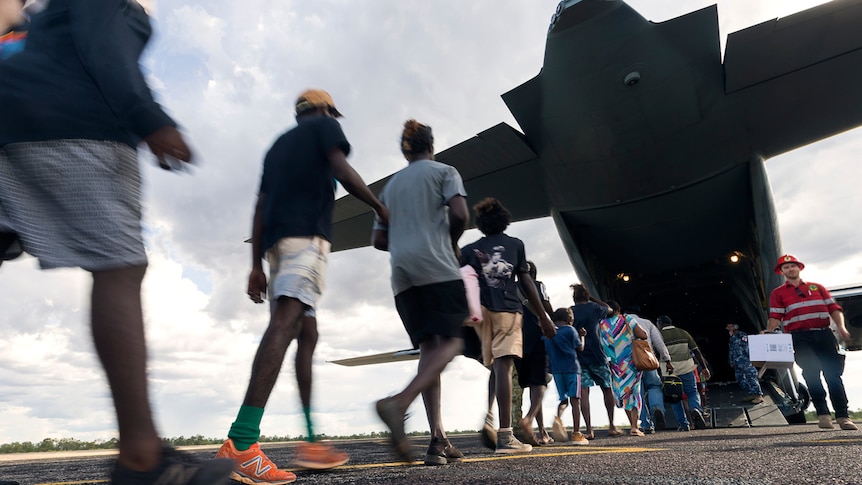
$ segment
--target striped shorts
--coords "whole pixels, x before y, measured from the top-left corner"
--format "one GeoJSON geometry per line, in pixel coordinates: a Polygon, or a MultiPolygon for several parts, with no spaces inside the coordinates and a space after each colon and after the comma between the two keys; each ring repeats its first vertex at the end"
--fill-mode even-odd
{"type": "Polygon", "coordinates": [[[122,143],[110,141],[68,139],[8,144],[0,150],[0,230],[17,234],[25,251],[38,259],[42,268],[79,267],[92,272],[147,264],[141,232],[141,181],[136,150],[122,143]]]}

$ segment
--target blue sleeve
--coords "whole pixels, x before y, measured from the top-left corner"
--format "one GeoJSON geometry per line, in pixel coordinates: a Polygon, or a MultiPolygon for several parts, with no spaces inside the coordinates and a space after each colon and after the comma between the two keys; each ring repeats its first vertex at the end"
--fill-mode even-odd
{"type": "Polygon", "coordinates": [[[98,87],[109,107],[120,121],[121,125],[143,139],[164,126],[177,126],[155,101],[138,64],[139,57],[151,30],[147,14],[137,2],[126,0],[69,1],[71,32],[81,63],[98,87]]]}

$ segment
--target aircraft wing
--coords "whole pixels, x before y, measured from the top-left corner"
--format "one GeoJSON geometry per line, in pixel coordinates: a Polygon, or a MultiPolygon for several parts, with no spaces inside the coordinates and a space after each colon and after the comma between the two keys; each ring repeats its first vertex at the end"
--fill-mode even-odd
{"type": "Polygon", "coordinates": [[[410,349],[392,352],[388,352],[351,358],[338,360],[328,362],[345,366],[358,366],[383,363],[416,360],[419,358],[420,351],[417,349],[410,349]]]}
{"type": "MultiPolygon", "coordinates": [[[[436,155],[435,160],[454,166],[461,174],[468,196],[468,207],[485,197],[495,197],[501,200],[511,212],[514,221],[531,219],[550,215],[550,211],[543,187],[542,176],[536,154],[526,141],[524,135],[505,123],[501,123],[436,155]]],[[[346,250],[370,245],[373,213],[369,207],[351,195],[336,200],[333,216],[333,251],[346,250]]],[[[378,194],[392,175],[369,185],[373,193],[378,194]]]]}
{"type": "Polygon", "coordinates": [[[730,34],[727,39],[724,62],[726,95],[745,106],[745,126],[749,133],[752,152],[768,158],[859,125],[862,118],[859,108],[862,104],[862,94],[858,77],[846,74],[857,71],[862,62],[862,36],[859,31],[862,20],[862,0],[835,0],[789,16],[769,21],[730,34]]]}

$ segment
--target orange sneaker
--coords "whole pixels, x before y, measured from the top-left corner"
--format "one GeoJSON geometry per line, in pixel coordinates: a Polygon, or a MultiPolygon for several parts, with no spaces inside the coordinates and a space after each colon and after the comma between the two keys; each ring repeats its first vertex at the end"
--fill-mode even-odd
{"type": "Polygon", "coordinates": [[[258,443],[253,444],[247,451],[237,451],[232,440],[228,438],[216,454],[216,458],[230,458],[236,463],[230,478],[235,481],[249,485],[282,485],[294,482],[297,478],[294,473],[279,469],[261,450],[258,443]]]}
{"type": "Polygon", "coordinates": [[[308,469],[321,470],[333,468],[344,464],[349,461],[349,457],[347,453],[338,451],[331,446],[326,444],[305,442],[300,442],[296,448],[296,456],[293,463],[297,466],[308,469]]]}

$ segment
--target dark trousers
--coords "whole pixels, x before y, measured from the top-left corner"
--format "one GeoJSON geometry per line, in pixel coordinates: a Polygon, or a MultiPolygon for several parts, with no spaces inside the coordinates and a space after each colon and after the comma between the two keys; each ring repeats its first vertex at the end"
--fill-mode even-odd
{"type": "Polygon", "coordinates": [[[795,361],[802,369],[802,375],[808,388],[812,402],[818,415],[830,415],[826,400],[826,394],[821,379],[821,372],[826,382],[830,400],[834,409],[836,418],[848,417],[848,401],[842,379],[844,364],[844,357],[838,353],[838,345],[831,331],[827,328],[821,330],[801,331],[791,332],[795,354],[795,361]]]}

